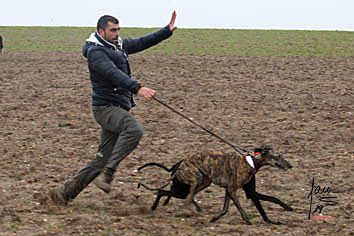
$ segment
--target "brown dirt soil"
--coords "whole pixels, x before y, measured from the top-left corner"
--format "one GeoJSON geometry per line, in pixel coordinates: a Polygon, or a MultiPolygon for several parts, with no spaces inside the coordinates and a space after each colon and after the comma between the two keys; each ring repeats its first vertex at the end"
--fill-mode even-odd
{"type": "MultiPolygon", "coordinates": [[[[252,226],[246,225],[233,205],[228,214],[215,223],[208,222],[222,207],[224,194],[222,189],[214,185],[195,197],[205,211],[200,215],[189,214],[187,209],[183,209],[184,200],[172,199],[168,206],[161,206],[153,213],[149,210],[156,193],[137,188],[137,183],[142,182],[158,187],[168,177],[167,173],[157,168],[150,168],[142,173],[135,173],[136,168],[147,162],[157,161],[169,166],[181,159],[201,150],[214,150],[233,151],[229,147],[155,102],[148,103],[137,97],[137,106],[132,111],[145,127],[145,134],[137,150],[122,162],[113,183],[114,191],[107,195],[91,185],[66,207],[53,205],[45,198],[47,190],[59,185],[82,168],[94,157],[99,140],[99,127],[94,121],[90,106],[90,84],[86,60],[78,53],[58,52],[54,53],[9,53],[0,55],[0,158],[0,235],[198,235],[353,235],[354,191],[354,75],[354,58],[271,57],[216,56],[170,55],[142,54],[130,56],[135,78],[158,91],[159,98],[220,135],[245,148],[250,148],[268,144],[281,151],[294,168],[286,172],[273,168],[264,168],[257,175],[257,191],[280,198],[294,208],[294,212],[286,212],[278,206],[268,202],[262,203],[271,220],[280,221],[284,224],[276,226],[265,223],[252,203],[246,199],[243,191],[239,192],[241,204],[251,218],[252,226]],[[325,207],[321,214],[331,219],[308,220],[310,201],[308,197],[313,176],[318,186],[330,188],[330,193],[321,196],[335,196],[338,205],[325,207]]],[[[320,204],[319,194],[313,195],[313,208],[320,204]]]]}

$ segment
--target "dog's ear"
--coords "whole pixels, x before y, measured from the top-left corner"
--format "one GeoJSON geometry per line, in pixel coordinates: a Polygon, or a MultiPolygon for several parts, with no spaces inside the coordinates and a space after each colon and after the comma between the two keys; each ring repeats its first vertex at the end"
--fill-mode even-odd
{"type": "Polygon", "coordinates": [[[259,153],[262,155],[265,155],[269,153],[271,150],[272,152],[272,148],[268,147],[263,147],[265,148],[255,148],[255,154],[256,156],[258,152],[259,153]]]}
{"type": "Polygon", "coordinates": [[[254,151],[254,153],[256,156],[260,154],[263,154],[264,149],[262,148],[255,148],[254,151]]]}

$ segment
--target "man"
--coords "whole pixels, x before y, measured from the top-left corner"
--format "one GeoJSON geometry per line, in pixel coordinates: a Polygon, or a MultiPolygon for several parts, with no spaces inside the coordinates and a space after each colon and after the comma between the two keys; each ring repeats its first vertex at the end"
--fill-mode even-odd
{"type": "Polygon", "coordinates": [[[0,54],[2,52],[3,46],[3,40],[1,34],[0,36],[0,54]]]}
{"type": "Polygon", "coordinates": [[[114,17],[106,15],[101,17],[98,21],[97,26],[97,31],[90,36],[83,47],[83,55],[87,58],[92,88],[92,108],[95,119],[101,127],[101,138],[96,158],[92,161],[75,176],[64,183],[64,185],[50,191],[50,196],[54,203],[66,205],[70,201],[74,199],[85,187],[97,177],[95,181],[96,186],[108,194],[111,190],[111,184],[115,172],[120,162],[134,150],[138,144],[143,134],[143,127],[132,115],[129,111],[135,104],[133,98],[134,94],[144,97],[147,101],[151,101],[156,94],[154,90],[143,86],[132,78],[127,54],[139,52],[157,44],[171,36],[173,31],[177,28],[174,25],[176,14],[175,10],[172,15],[170,23],[165,27],[151,34],[139,38],[127,39],[121,40],[120,33],[119,21],[114,17]]]}

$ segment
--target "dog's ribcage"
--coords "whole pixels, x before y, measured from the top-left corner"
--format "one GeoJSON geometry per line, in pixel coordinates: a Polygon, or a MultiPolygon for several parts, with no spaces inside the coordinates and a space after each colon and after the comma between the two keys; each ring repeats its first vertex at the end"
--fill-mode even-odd
{"type": "Polygon", "coordinates": [[[255,170],[248,165],[244,160],[244,157],[241,157],[235,153],[209,152],[204,152],[197,154],[185,159],[183,163],[180,166],[174,176],[180,181],[187,184],[192,184],[192,182],[196,180],[199,183],[201,183],[210,179],[213,183],[222,187],[234,187],[237,189],[243,186],[243,184],[247,183],[255,172],[255,170]]]}

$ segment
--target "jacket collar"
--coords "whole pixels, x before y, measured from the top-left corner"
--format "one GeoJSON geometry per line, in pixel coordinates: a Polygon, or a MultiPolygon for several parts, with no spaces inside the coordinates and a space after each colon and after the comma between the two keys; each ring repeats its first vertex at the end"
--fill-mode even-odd
{"type": "Polygon", "coordinates": [[[103,38],[96,32],[94,33],[92,33],[88,39],[87,38],[86,42],[94,43],[94,44],[110,48],[114,50],[117,50],[117,46],[114,44],[107,41],[103,38]]]}

